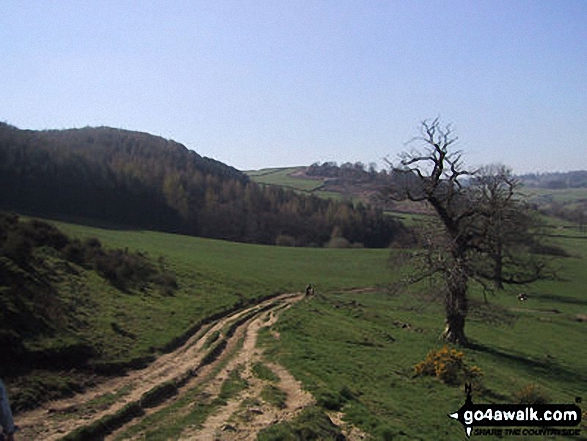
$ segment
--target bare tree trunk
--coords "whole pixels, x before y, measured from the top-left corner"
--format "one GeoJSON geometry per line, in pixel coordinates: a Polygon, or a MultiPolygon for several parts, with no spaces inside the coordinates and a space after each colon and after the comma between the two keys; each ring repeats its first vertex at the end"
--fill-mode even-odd
{"type": "Polygon", "coordinates": [[[445,329],[442,336],[445,341],[463,346],[468,346],[468,341],[466,337],[464,329],[465,325],[465,316],[458,313],[454,313],[450,314],[447,313],[445,329]]]}
{"type": "Polygon", "coordinates": [[[495,290],[504,290],[503,281],[503,269],[502,248],[501,244],[497,244],[497,249],[493,257],[494,267],[493,282],[495,290]]]}
{"type": "Polygon", "coordinates": [[[456,259],[455,264],[448,279],[446,296],[445,301],[445,310],[446,314],[445,329],[442,335],[446,341],[464,346],[468,346],[468,341],[465,334],[465,321],[468,310],[467,291],[467,276],[460,259],[456,259]]]}

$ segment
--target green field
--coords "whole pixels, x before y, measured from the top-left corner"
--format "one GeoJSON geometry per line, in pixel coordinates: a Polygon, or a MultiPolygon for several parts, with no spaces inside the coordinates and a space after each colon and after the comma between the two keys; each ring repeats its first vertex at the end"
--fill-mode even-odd
{"type": "MultiPolygon", "coordinates": [[[[270,353],[291,370],[323,402],[344,412],[347,419],[379,439],[462,439],[463,428],[445,415],[458,409],[465,401],[462,387],[444,385],[439,379],[415,377],[413,366],[424,359],[430,350],[443,347],[438,338],[442,330],[442,307],[413,292],[394,295],[379,291],[366,293],[333,292],[314,300],[298,304],[286,312],[276,327],[282,338],[277,343],[267,332],[263,340],[270,353]]],[[[522,304],[515,298],[518,290],[509,290],[489,298],[494,307],[484,307],[481,302],[482,294],[474,289],[471,297],[478,306],[471,311],[466,330],[474,345],[473,349],[463,349],[467,362],[480,368],[483,375],[473,397],[476,403],[514,403],[522,390],[530,385],[551,403],[574,403],[576,398],[587,396],[587,360],[584,349],[587,345],[587,301],[585,261],[587,254],[587,236],[558,240],[575,256],[559,262],[561,281],[537,283],[522,289],[530,295],[530,300],[522,304]]]]}
{"type": "Polygon", "coordinates": [[[357,251],[314,248],[293,248],[244,244],[146,231],[132,231],[96,228],[60,222],[53,223],[69,236],[83,239],[97,237],[105,247],[139,250],[155,260],[162,256],[166,266],[176,274],[179,288],[173,296],[122,295],[91,273],[84,279],[62,282],[61,290],[72,300],[78,286],[83,283],[85,298],[92,297],[92,304],[82,309],[90,324],[86,331],[85,339],[98,339],[103,342],[102,353],[105,362],[126,362],[152,354],[184,334],[195,324],[211,316],[277,293],[303,291],[308,283],[314,283],[320,291],[367,286],[384,286],[392,277],[387,268],[387,250],[362,249],[357,251]],[[126,339],[117,329],[136,337],[126,339]]]}
{"type": "MultiPolygon", "coordinates": [[[[346,419],[377,439],[463,439],[461,424],[447,418],[447,414],[457,410],[464,401],[464,392],[461,386],[449,386],[434,378],[415,377],[413,366],[424,359],[429,350],[443,347],[438,338],[443,326],[443,308],[415,290],[392,294],[385,288],[398,277],[397,268],[389,268],[390,250],[294,248],[241,244],[161,233],[94,228],[55,222],[68,235],[81,238],[96,237],[107,247],[142,250],[154,259],[163,256],[167,266],[177,273],[179,289],[172,297],[113,296],[106,293],[98,300],[95,333],[112,328],[113,321],[135,338],[118,354],[113,350],[112,357],[141,357],[163,347],[204,317],[277,292],[301,291],[309,282],[316,283],[317,297],[299,303],[284,313],[276,327],[282,337],[277,341],[267,332],[260,337],[270,357],[286,366],[315,395],[322,406],[343,411],[346,419]],[[368,291],[357,290],[366,287],[376,288],[368,291]]],[[[537,283],[522,289],[531,296],[523,305],[514,298],[521,289],[509,290],[489,298],[490,303],[500,307],[483,307],[481,291],[473,289],[471,297],[474,304],[467,325],[467,333],[476,346],[464,350],[466,361],[482,370],[483,376],[475,391],[474,402],[511,403],[523,388],[532,385],[552,402],[573,403],[577,397],[587,398],[587,290],[587,274],[585,262],[587,255],[587,234],[555,239],[574,256],[559,260],[561,280],[537,283]]],[[[107,347],[108,335],[102,337],[107,347]]]]}
{"type": "Polygon", "coordinates": [[[205,294],[206,282],[211,286],[217,283],[217,288],[232,294],[239,292],[248,297],[258,297],[277,292],[302,291],[309,282],[315,283],[320,291],[387,284],[393,276],[387,269],[388,250],[381,249],[337,250],[322,248],[297,248],[255,245],[144,231],[111,230],[54,222],[64,232],[75,237],[97,237],[106,246],[142,250],[154,257],[163,256],[186,283],[179,283],[183,291],[205,294]]]}
{"type": "Polygon", "coordinates": [[[554,189],[538,188],[524,187],[521,192],[528,197],[530,202],[536,201],[538,202],[542,201],[544,202],[553,201],[563,203],[575,202],[579,200],[587,200],[587,188],[576,188],[554,189]]]}
{"type": "Polygon", "coordinates": [[[247,173],[251,178],[254,181],[260,184],[275,185],[284,187],[299,191],[308,192],[312,192],[321,187],[323,183],[322,179],[316,179],[300,178],[289,176],[294,172],[300,169],[302,167],[293,167],[291,168],[287,168],[265,169],[247,173]]]}

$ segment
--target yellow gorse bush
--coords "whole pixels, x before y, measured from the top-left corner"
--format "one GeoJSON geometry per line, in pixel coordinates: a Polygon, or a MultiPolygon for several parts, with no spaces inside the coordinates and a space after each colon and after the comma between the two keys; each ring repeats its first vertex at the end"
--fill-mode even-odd
{"type": "Polygon", "coordinates": [[[480,377],[482,373],[481,369],[477,366],[468,366],[464,360],[464,352],[451,349],[444,345],[440,350],[431,350],[427,355],[425,360],[419,363],[414,366],[416,376],[424,375],[437,377],[446,384],[458,384],[464,381],[468,381],[480,377]]]}

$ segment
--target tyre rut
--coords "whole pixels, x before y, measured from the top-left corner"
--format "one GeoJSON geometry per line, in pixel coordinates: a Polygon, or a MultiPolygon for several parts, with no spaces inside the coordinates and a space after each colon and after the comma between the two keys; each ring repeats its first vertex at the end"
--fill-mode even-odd
{"type": "Polygon", "coordinates": [[[264,313],[278,309],[285,304],[291,304],[303,298],[300,293],[280,295],[260,302],[241,311],[230,314],[204,327],[177,349],[158,358],[146,368],[130,372],[123,376],[112,378],[74,397],[48,403],[40,408],[17,415],[20,428],[19,437],[23,439],[41,439],[49,441],[63,439],[103,439],[108,434],[121,429],[164,405],[187,389],[205,381],[217,364],[229,354],[233,352],[239,338],[239,329],[244,334],[247,324],[264,313]],[[208,349],[204,347],[214,333],[220,336],[208,349]]]}

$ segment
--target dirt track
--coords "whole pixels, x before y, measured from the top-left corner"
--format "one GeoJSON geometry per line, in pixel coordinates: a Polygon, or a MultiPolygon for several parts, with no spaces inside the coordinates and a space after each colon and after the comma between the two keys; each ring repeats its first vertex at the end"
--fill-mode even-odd
{"type": "MultiPolygon", "coordinates": [[[[281,295],[220,319],[201,330],[182,346],[171,353],[162,356],[146,368],[130,372],[126,375],[114,378],[71,398],[48,403],[41,408],[18,415],[19,439],[34,440],[58,440],[77,429],[118,413],[130,405],[139,408],[139,413],[123,419],[105,432],[98,435],[98,439],[144,439],[140,430],[132,436],[126,436],[125,432],[147,416],[166,408],[194,388],[203,388],[202,397],[217,397],[224,382],[231,372],[238,368],[242,379],[246,381],[247,387],[209,415],[203,424],[185,427],[179,438],[183,440],[254,440],[261,429],[279,421],[289,420],[305,407],[313,402],[313,398],[283,366],[265,360],[262,352],[256,345],[258,331],[275,323],[281,311],[303,298],[301,293],[281,295]],[[278,379],[272,384],[286,394],[285,402],[280,406],[271,405],[260,398],[262,390],[267,387],[269,381],[258,378],[251,370],[256,363],[261,363],[270,369],[278,379]],[[171,393],[164,393],[147,402],[146,396],[153,397],[155,389],[163,384],[171,385],[171,393]]],[[[349,436],[349,439],[361,439],[362,436],[349,436]]]]}

